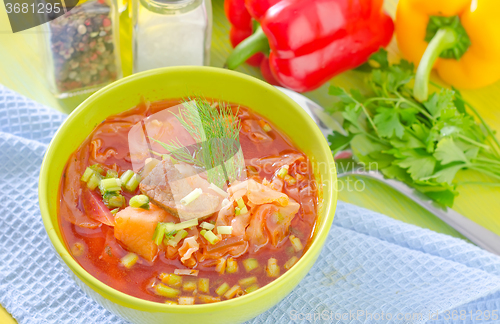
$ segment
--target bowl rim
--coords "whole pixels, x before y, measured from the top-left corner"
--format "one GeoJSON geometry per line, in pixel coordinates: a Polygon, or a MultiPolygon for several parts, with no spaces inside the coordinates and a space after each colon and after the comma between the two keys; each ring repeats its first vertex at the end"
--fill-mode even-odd
{"type": "Polygon", "coordinates": [[[323,175],[324,179],[332,194],[329,198],[323,197],[323,204],[325,219],[322,226],[317,227],[312,242],[305,253],[291,269],[279,277],[251,294],[228,300],[207,304],[183,305],[172,305],[154,302],[129,295],[113,288],[100,281],[84,269],[69,253],[62,240],[60,240],[55,230],[60,224],[52,222],[49,211],[49,198],[45,189],[49,180],[50,161],[57,154],[57,148],[64,139],[60,134],[65,133],[69,125],[80,119],[87,109],[93,106],[100,96],[121,86],[126,83],[133,82],[155,75],[192,71],[221,74],[226,75],[223,77],[240,78],[247,82],[256,83],[261,87],[279,97],[290,106],[294,106],[294,112],[298,114],[312,130],[313,139],[321,139],[314,144],[320,145],[323,150],[330,150],[325,138],[310,116],[293,100],[273,86],[254,77],[238,72],[220,68],[203,66],[177,66],[156,69],[137,73],[114,82],[97,91],[81,103],[63,122],[54,135],[47,149],[41,166],[38,187],[39,205],[44,226],[48,236],[54,248],[69,269],[86,285],[105,298],[122,306],[147,312],[194,313],[214,312],[230,307],[235,307],[249,303],[263,296],[275,286],[284,284],[297,273],[305,270],[310,263],[314,264],[314,249],[319,254],[330,229],[334,216],[338,196],[337,187],[337,174],[332,154],[326,154],[328,165],[333,166],[333,170],[323,175]]]}

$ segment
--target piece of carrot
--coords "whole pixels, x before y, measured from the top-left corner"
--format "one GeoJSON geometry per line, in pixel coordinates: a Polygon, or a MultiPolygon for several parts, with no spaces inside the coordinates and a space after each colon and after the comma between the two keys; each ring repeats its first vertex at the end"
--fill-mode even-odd
{"type": "Polygon", "coordinates": [[[165,222],[171,220],[172,216],[162,209],[152,204],[149,210],[140,208],[128,207],[117,213],[115,217],[115,227],[114,236],[119,240],[131,251],[138,254],[149,261],[153,261],[156,256],[158,251],[158,247],[152,239],[158,222],[165,222]]]}

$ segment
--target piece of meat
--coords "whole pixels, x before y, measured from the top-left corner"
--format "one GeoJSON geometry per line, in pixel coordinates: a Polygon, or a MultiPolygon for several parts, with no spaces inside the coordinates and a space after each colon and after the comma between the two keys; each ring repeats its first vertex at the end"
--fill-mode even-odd
{"type": "Polygon", "coordinates": [[[149,261],[153,261],[157,255],[158,247],[153,240],[154,232],[158,222],[165,222],[172,221],[175,219],[163,209],[158,207],[151,203],[149,210],[140,208],[128,207],[118,212],[115,217],[114,237],[119,240],[131,251],[138,254],[149,261]]]}
{"type": "Polygon", "coordinates": [[[220,209],[221,197],[215,193],[211,193],[208,188],[210,184],[196,173],[192,167],[189,168],[185,165],[173,165],[167,158],[157,165],[141,182],[139,187],[142,193],[146,195],[157,204],[176,216],[182,221],[189,220],[195,218],[204,218],[210,216],[220,209]],[[203,193],[192,202],[185,206],[180,203],[181,199],[185,197],[197,188],[202,189],[203,193]]]}

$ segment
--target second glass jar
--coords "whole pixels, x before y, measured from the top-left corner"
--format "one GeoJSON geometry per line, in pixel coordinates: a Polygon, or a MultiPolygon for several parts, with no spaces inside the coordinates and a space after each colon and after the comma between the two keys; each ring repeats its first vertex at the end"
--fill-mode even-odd
{"type": "Polygon", "coordinates": [[[185,65],[209,65],[209,60],[212,25],[212,15],[211,0],[133,0],[133,50],[134,60],[133,69],[134,73],[161,67],[185,65]]]}

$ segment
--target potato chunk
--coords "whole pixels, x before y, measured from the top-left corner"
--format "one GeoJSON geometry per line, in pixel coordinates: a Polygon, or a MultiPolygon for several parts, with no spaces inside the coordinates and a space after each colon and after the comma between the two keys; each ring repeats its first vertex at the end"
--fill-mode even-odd
{"type": "Polygon", "coordinates": [[[128,207],[122,210],[116,214],[114,232],[115,238],[119,240],[131,251],[138,254],[149,261],[153,261],[157,255],[158,247],[153,241],[154,232],[158,222],[163,222],[174,221],[175,218],[163,209],[158,207],[154,204],[150,204],[150,210],[140,208],[128,207]]]}

